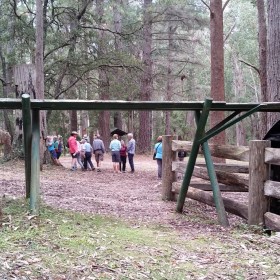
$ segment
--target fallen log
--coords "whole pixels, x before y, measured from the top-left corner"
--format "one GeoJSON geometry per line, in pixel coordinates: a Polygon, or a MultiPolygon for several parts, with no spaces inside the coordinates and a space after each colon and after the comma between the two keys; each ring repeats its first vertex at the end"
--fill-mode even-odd
{"type": "Polygon", "coordinates": [[[264,215],[265,225],[268,229],[275,231],[280,231],[280,216],[276,214],[270,212],[266,212],[264,215]]]}
{"type": "MultiPolygon", "coordinates": [[[[226,211],[241,217],[245,219],[248,219],[248,206],[239,202],[236,201],[228,198],[223,198],[224,205],[226,211]]],[[[189,187],[187,194],[187,197],[206,204],[215,207],[213,196],[211,193],[193,188],[194,187],[189,187]]],[[[179,193],[180,189],[179,187],[178,189],[178,184],[173,184],[172,187],[172,191],[174,191],[174,193],[179,193]]]]}

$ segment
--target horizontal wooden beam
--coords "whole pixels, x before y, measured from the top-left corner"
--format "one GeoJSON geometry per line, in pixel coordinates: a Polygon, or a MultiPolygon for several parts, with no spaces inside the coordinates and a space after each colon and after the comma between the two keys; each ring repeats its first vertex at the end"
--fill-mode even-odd
{"type": "MultiPolygon", "coordinates": [[[[247,146],[224,145],[217,145],[209,144],[209,148],[212,156],[222,158],[248,162],[249,160],[249,147],[247,146]]],[[[191,151],[192,147],[192,142],[188,141],[181,141],[173,140],[172,143],[172,149],[173,151],[184,150],[188,152],[191,151]]],[[[200,154],[202,153],[201,148],[199,152],[200,154]]]]}
{"type": "Polygon", "coordinates": [[[275,214],[270,212],[266,212],[264,216],[265,224],[266,227],[271,230],[278,232],[280,231],[280,215],[275,214]]]}
{"type": "Polygon", "coordinates": [[[280,165],[280,149],[278,148],[265,148],[265,163],[277,165],[280,165]]]}
{"type": "MultiPolygon", "coordinates": [[[[219,184],[220,191],[223,192],[247,192],[249,191],[244,188],[239,186],[235,186],[229,185],[219,184]]],[[[206,182],[202,183],[194,182],[191,181],[190,186],[191,187],[205,191],[213,191],[213,189],[209,181],[208,183],[206,182]]],[[[177,182],[173,182],[172,186],[172,190],[176,193],[177,193],[176,190],[180,191],[179,190],[182,184],[182,182],[178,181],[177,182]]]]}
{"type": "MultiPolygon", "coordinates": [[[[47,99],[42,100],[36,99],[37,100],[31,99],[31,109],[48,110],[202,110],[204,101],[182,101],[178,102],[168,101],[164,101],[160,102],[156,101],[135,101],[113,100],[69,100],[63,99],[59,100],[47,99]]],[[[210,110],[213,111],[248,111],[259,105],[259,103],[228,103],[220,101],[213,101],[210,110]]],[[[0,109],[22,109],[21,99],[1,98],[0,101],[0,109]]],[[[261,104],[257,111],[270,112],[280,112],[280,102],[267,102],[261,104]]]]}
{"type": "Polygon", "coordinates": [[[264,194],[267,196],[275,198],[280,199],[280,182],[272,181],[269,180],[265,182],[264,187],[264,194]]]}
{"type": "MultiPolygon", "coordinates": [[[[218,163],[214,163],[215,170],[232,173],[243,173],[248,174],[249,172],[249,166],[247,165],[238,165],[232,164],[218,163]]],[[[172,171],[183,173],[185,172],[187,164],[187,161],[174,161],[176,162],[172,162],[172,171]]],[[[196,166],[206,168],[206,164],[200,163],[196,163],[196,166]]]]}
{"type": "MultiPolygon", "coordinates": [[[[248,206],[232,199],[227,198],[223,198],[223,200],[226,211],[246,219],[248,219],[248,206]]],[[[214,199],[212,194],[208,192],[189,187],[187,194],[187,197],[193,199],[211,206],[215,207],[214,199]]]]}

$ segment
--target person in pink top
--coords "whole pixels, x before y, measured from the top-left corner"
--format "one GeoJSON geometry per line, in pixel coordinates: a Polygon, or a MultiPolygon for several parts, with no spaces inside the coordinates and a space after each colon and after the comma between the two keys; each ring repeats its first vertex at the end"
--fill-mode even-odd
{"type": "Polygon", "coordinates": [[[68,140],[68,143],[69,151],[72,157],[71,166],[72,164],[71,170],[73,171],[77,170],[77,162],[78,152],[78,147],[76,139],[78,134],[76,131],[72,131],[71,134],[71,135],[68,140]]]}

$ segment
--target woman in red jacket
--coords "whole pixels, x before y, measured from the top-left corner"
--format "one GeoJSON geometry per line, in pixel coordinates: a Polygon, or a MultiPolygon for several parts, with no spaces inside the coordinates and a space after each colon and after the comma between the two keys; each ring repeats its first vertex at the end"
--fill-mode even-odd
{"type": "Polygon", "coordinates": [[[76,139],[78,134],[76,131],[72,131],[71,134],[71,135],[68,140],[68,143],[69,151],[72,157],[71,166],[72,164],[71,170],[73,171],[77,170],[77,162],[78,152],[78,147],[76,139]]]}

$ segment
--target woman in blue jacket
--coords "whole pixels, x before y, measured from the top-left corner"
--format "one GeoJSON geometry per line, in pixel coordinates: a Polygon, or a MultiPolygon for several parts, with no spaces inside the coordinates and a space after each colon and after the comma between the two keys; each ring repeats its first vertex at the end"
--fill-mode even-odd
{"type": "Polygon", "coordinates": [[[156,157],[158,168],[158,179],[161,179],[162,177],[162,136],[160,136],[157,138],[157,142],[154,147],[154,151],[156,154],[155,159],[156,157]]]}

